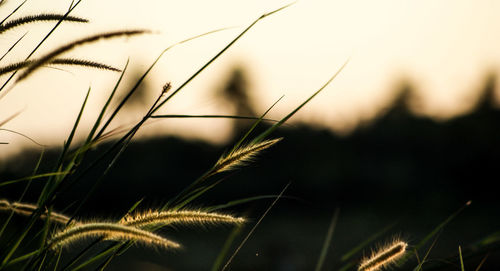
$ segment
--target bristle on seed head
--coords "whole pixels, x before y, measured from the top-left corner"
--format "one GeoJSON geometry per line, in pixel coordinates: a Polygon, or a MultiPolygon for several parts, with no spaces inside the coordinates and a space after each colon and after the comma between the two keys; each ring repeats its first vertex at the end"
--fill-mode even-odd
{"type": "Polygon", "coordinates": [[[405,252],[408,245],[407,243],[400,240],[395,240],[395,241],[373,253],[370,257],[363,260],[362,261],[358,268],[358,271],[374,271],[391,264],[395,262],[399,258],[404,255],[405,252]]]}

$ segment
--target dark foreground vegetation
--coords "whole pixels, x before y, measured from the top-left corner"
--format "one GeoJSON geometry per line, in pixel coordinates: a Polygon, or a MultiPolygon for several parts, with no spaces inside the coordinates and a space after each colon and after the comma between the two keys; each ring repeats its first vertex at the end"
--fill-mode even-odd
{"type": "MultiPolygon", "coordinates": [[[[376,119],[359,127],[351,135],[339,136],[327,130],[314,128],[303,124],[284,127],[274,134],[285,139],[260,156],[257,162],[235,173],[228,173],[218,188],[204,195],[192,205],[216,205],[248,197],[278,194],[287,183],[291,183],[286,193],[255,233],[234,263],[235,270],[307,270],[317,260],[331,215],[336,207],[341,210],[332,243],[331,258],[338,259],[350,249],[386,227],[393,225],[385,235],[389,237],[396,232],[409,241],[420,239],[468,201],[473,202],[442,230],[431,253],[434,263],[450,262],[437,270],[457,270],[457,248],[462,245],[467,270],[475,268],[486,254],[490,254],[481,270],[493,270],[500,267],[499,241],[493,242],[487,253],[475,251],[475,243],[492,234],[497,241],[500,224],[500,203],[497,185],[500,156],[500,109],[494,104],[495,77],[486,81],[474,111],[445,121],[440,121],[413,115],[406,105],[412,93],[411,86],[401,89],[399,99],[376,119]]],[[[173,197],[188,184],[213,164],[215,159],[230,147],[218,147],[199,141],[189,141],[172,137],[134,141],[121,157],[117,166],[84,207],[78,216],[96,216],[125,212],[133,202],[143,199],[146,206],[156,207],[173,197]]],[[[211,265],[221,247],[226,231],[211,233],[208,238],[203,231],[196,232],[179,230],[178,234],[186,245],[186,251],[165,255],[160,252],[137,250],[140,257],[133,262],[119,260],[112,267],[119,269],[125,265],[139,268],[161,268],[154,264],[193,270],[211,265]],[[207,239],[201,244],[197,238],[202,235],[207,239]]],[[[2,180],[29,175],[39,154],[34,150],[27,150],[22,154],[7,161],[1,174],[2,180]]],[[[234,207],[230,211],[239,211],[256,220],[272,200],[264,198],[234,207]]],[[[80,187],[64,195],[58,206],[58,210],[71,209],[80,191],[87,191],[90,184],[82,183],[80,187]]],[[[14,186],[0,191],[2,198],[21,193],[14,186]]],[[[46,152],[46,162],[57,158],[59,150],[55,148],[46,152]]],[[[325,267],[338,267],[340,263],[326,259],[325,267]]],[[[105,148],[101,146],[93,151],[95,155],[105,148]]],[[[239,122],[236,127],[244,127],[245,123],[239,122]]],[[[26,201],[37,200],[27,196],[26,201]]]]}

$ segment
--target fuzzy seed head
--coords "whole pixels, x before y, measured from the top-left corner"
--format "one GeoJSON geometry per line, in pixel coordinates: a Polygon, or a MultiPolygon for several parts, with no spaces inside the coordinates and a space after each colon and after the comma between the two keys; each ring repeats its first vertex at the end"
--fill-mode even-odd
{"type": "MultiPolygon", "coordinates": [[[[12,211],[17,214],[26,216],[30,216],[34,211],[38,209],[38,206],[34,204],[18,202],[10,202],[4,199],[0,199],[0,211],[12,211]]],[[[63,214],[55,212],[50,212],[50,221],[65,225],[70,219],[69,217],[63,214]]],[[[40,215],[40,219],[47,219],[48,212],[46,211],[40,215]]]]}
{"type": "Polygon", "coordinates": [[[408,244],[400,240],[395,240],[395,241],[373,253],[370,257],[363,260],[362,261],[358,268],[358,271],[374,271],[384,267],[393,263],[399,258],[404,255],[408,244]]]}
{"type": "Polygon", "coordinates": [[[187,224],[198,224],[202,225],[213,224],[241,224],[245,222],[245,219],[241,217],[236,217],[226,214],[211,212],[207,212],[191,210],[165,211],[162,212],[151,210],[144,212],[125,216],[120,222],[121,224],[134,227],[141,228],[157,225],[187,224]]]}
{"type": "Polygon", "coordinates": [[[48,246],[52,249],[55,249],[63,247],[80,240],[91,237],[105,237],[106,240],[111,240],[134,241],[147,245],[168,249],[169,248],[180,248],[180,244],[169,240],[151,232],[116,223],[104,222],[100,222],[94,223],[90,222],[88,223],[81,223],[77,225],[71,226],[53,235],[49,242],[48,246]]]}
{"type": "Polygon", "coordinates": [[[250,161],[259,153],[263,150],[268,148],[280,141],[283,138],[277,138],[279,139],[267,140],[260,142],[241,147],[220,158],[214,167],[212,174],[216,174],[222,172],[231,170],[246,163],[250,161]]]}

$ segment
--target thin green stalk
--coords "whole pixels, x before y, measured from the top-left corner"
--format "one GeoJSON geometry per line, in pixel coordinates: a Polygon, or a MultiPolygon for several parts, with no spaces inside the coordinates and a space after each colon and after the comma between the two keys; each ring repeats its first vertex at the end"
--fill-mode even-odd
{"type": "Polygon", "coordinates": [[[228,260],[224,266],[221,271],[222,271],[226,270],[236,255],[240,250],[258,226],[262,221],[267,214],[282,196],[290,184],[291,183],[288,183],[281,192],[266,210],[254,226],[249,232],[240,244],[235,251],[228,260]]]}
{"type": "Polygon", "coordinates": [[[270,135],[273,131],[279,127],[296,113],[317,95],[333,81],[341,71],[342,71],[349,61],[348,59],[337,71],[327,82],[312,95],[305,101],[277,123],[272,126],[255,138],[254,138],[252,142],[254,143],[259,142],[263,140],[270,135]]]}
{"type": "Polygon", "coordinates": [[[461,271],[465,271],[463,259],[462,254],[461,246],[458,246],[459,253],[459,257],[460,261],[461,271]]]}
{"type": "Polygon", "coordinates": [[[328,252],[329,247],[331,244],[331,242],[333,235],[337,222],[340,210],[339,208],[336,208],[335,212],[333,216],[329,227],[327,233],[321,252],[316,265],[315,271],[320,271],[322,268],[328,252]]]}

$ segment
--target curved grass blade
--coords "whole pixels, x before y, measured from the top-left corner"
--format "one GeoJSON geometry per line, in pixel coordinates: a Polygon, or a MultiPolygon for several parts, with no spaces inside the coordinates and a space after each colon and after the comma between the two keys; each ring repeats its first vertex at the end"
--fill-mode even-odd
{"type": "Polygon", "coordinates": [[[262,221],[267,214],[282,196],[290,184],[291,183],[288,183],[276,198],[266,210],[249,232],[247,235],[240,244],[235,251],[228,260],[221,270],[222,271],[226,270],[236,255],[246,242],[253,233],[258,226],[262,221]]]}
{"type": "MultiPolygon", "coordinates": [[[[12,130],[4,128],[0,128],[0,131],[4,131],[16,134],[21,136],[29,140],[35,144],[41,147],[47,147],[47,145],[42,145],[44,144],[39,143],[30,137],[22,133],[12,130]]],[[[10,118],[5,121],[4,122],[10,121],[10,118]]],[[[17,114],[12,117],[19,115],[17,114]]]]}
{"type": "Polygon", "coordinates": [[[161,52],[155,60],[137,81],[135,85],[131,88],[127,94],[122,100],[103,126],[97,134],[94,139],[95,140],[101,136],[109,125],[116,115],[121,109],[132,95],[136,92],[138,88],[143,81],[156,64],[166,52],[177,46],[195,39],[214,33],[225,30],[228,28],[223,28],[204,33],[181,41],[169,46],[161,52]]]}
{"type": "Polygon", "coordinates": [[[327,234],[321,250],[321,252],[316,265],[315,271],[320,271],[322,268],[328,252],[329,246],[330,246],[333,235],[337,222],[340,210],[339,208],[336,208],[327,232],[327,234]]]}
{"type": "MultiPolygon", "coordinates": [[[[181,200],[194,193],[189,191],[214,174],[213,173],[214,167],[213,167],[185,188],[165,205],[163,209],[169,208],[167,207],[180,199],[181,200]]],[[[283,96],[279,99],[264,112],[260,117],[252,126],[247,132],[233,147],[231,151],[232,152],[239,148],[244,141],[262,120],[265,116],[283,97],[283,96]]],[[[182,208],[178,206],[183,206],[193,199],[197,197],[196,194],[200,195],[202,194],[196,193],[194,198],[190,197],[187,201],[185,200],[180,204],[175,206],[175,208],[182,208]]],[[[204,188],[204,192],[210,189],[214,186],[213,185],[204,188]]]]}
{"type": "MultiPolygon", "coordinates": [[[[217,205],[205,208],[203,208],[209,212],[218,210],[223,209],[225,209],[247,203],[264,199],[274,199],[279,195],[260,195],[262,196],[257,196],[240,199],[228,202],[229,203],[217,205]]],[[[281,198],[286,199],[290,199],[299,200],[299,198],[290,196],[281,196],[281,198]]]]}
{"type": "MultiPolygon", "coordinates": [[[[471,204],[471,201],[468,201],[468,202],[452,214],[445,220],[441,223],[433,230],[426,236],[414,247],[415,251],[417,251],[423,246],[434,236],[443,228],[450,222],[460,213],[467,207],[471,204]]],[[[399,265],[403,265],[413,254],[409,253],[404,256],[396,263],[399,265]]]]}
{"type": "Polygon", "coordinates": [[[119,78],[115,84],[115,85],[105,104],[101,110],[101,111],[92,128],[87,138],[86,143],[90,143],[102,120],[106,111],[112,100],[115,94],[118,87],[121,82],[129,64],[129,59],[127,59],[127,61],[121,73],[119,78]]]}
{"type": "Polygon", "coordinates": [[[0,187],[4,186],[21,182],[29,181],[44,178],[54,176],[66,175],[70,173],[71,172],[65,171],[61,171],[63,172],[54,172],[39,174],[21,178],[13,180],[1,182],[0,185],[0,187]]]}
{"type": "Polygon", "coordinates": [[[348,59],[337,71],[325,84],[312,95],[305,101],[277,123],[272,126],[255,138],[254,138],[252,142],[254,143],[259,142],[263,140],[276,129],[279,127],[291,117],[296,113],[311,100],[325,88],[336,78],[338,74],[342,71],[349,61],[348,59]]]}
{"type": "Polygon", "coordinates": [[[221,50],[190,77],[174,91],[154,109],[152,113],[156,112],[160,108],[167,102],[172,98],[181,90],[187,85],[204,70],[209,66],[217,59],[235,43],[251,29],[256,24],[261,20],[288,7],[295,3],[291,3],[273,11],[266,13],[262,15],[253,22],[236,37],[221,50]]]}

